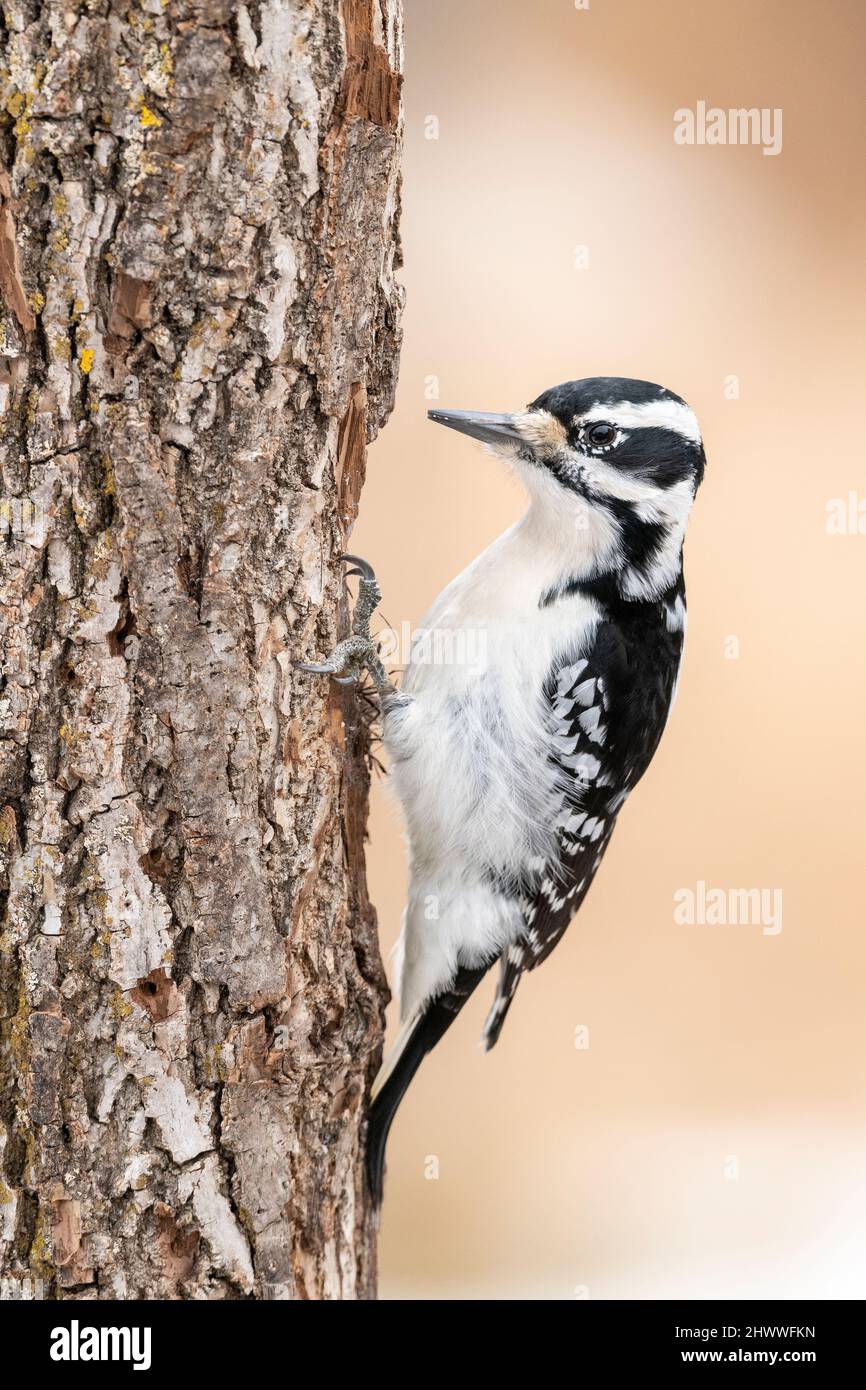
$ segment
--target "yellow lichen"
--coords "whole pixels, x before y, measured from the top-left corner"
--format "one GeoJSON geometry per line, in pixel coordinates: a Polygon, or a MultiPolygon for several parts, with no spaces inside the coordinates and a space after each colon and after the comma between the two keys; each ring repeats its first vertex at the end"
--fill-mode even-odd
{"type": "Polygon", "coordinates": [[[29,1019],[31,1011],[23,986],[18,995],[16,1011],[10,1022],[9,1033],[10,1049],[13,1057],[17,1063],[22,1075],[26,1074],[29,1064],[29,1019]]]}
{"type": "Polygon", "coordinates": [[[80,367],[82,374],[87,375],[91,372],[94,361],[94,350],[90,348],[86,348],[81,352],[80,367]]]}
{"type": "Polygon", "coordinates": [[[40,1209],[37,1219],[34,1237],[29,1253],[29,1262],[31,1273],[38,1278],[48,1278],[54,1274],[53,1252],[50,1239],[45,1237],[48,1224],[44,1212],[40,1209]]]}
{"type": "Polygon", "coordinates": [[[45,296],[41,291],[35,290],[28,297],[28,305],[32,311],[36,314],[40,313],[45,304],[45,296]]]}
{"type": "Polygon", "coordinates": [[[117,493],[115,474],[111,460],[103,455],[102,462],[104,473],[103,493],[108,497],[112,498],[116,497],[117,493]]]}
{"type": "Polygon", "coordinates": [[[146,129],[151,128],[157,128],[161,126],[162,120],[143,103],[140,112],[140,122],[142,127],[146,129]]]}
{"type": "Polygon", "coordinates": [[[110,1008],[113,1015],[118,1021],[128,1018],[133,1012],[132,1007],[119,991],[115,991],[111,997],[110,1008]]]}

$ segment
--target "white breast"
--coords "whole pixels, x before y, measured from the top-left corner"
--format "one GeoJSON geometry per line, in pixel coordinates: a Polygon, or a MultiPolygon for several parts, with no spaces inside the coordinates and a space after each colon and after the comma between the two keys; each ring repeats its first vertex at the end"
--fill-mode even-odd
{"type": "Polygon", "coordinates": [[[551,744],[549,719],[543,685],[557,657],[582,650],[597,623],[597,608],[578,595],[541,610],[537,604],[548,577],[532,571],[538,555],[521,544],[522,534],[517,529],[502,537],[441,594],[422,625],[421,659],[410,662],[402,687],[414,700],[399,724],[389,718],[384,736],[392,757],[395,786],[406,813],[414,858],[423,861],[457,855],[466,862],[506,872],[524,866],[528,856],[543,854],[552,847],[553,776],[546,766],[551,744]]]}
{"type": "Polygon", "coordinates": [[[563,558],[537,545],[526,518],[474,561],[437,599],[422,626],[421,659],[410,662],[402,686],[413,700],[386,715],[383,734],[390,756],[393,785],[403,807],[411,850],[411,889],[406,921],[404,1004],[438,987],[459,952],[462,964],[514,939],[522,928],[517,906],[490,889],[491,870],[505,877],[554,852],[556,817],[562,802],[549,761],[552,728],[543,686],[555,660],[579,655],[589,643],[599,618],[596,606],[578,594],[541,609],[538,596],[563,576],[563,558]]]}

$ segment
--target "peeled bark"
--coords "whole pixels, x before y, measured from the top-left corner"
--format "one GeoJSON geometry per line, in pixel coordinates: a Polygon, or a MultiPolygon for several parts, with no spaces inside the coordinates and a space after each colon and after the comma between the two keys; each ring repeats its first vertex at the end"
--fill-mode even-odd
{"type": "Polygon", "coordinates": [[[0,1276],[40,1278],[49,1297],[366,1298],[375,1292],[375,1239],[361,1174],[365,1093],[380,1047],[385,988],[364,874],[368,726],[363,698],[292,670],[291,658],[319,655],[343,635],[347,609],[339,555],[357,510],[366,446],[391,409],[399,343],[398,236],[401,42],[399,0],[266,0],[260,3],[14,0],[4,5],[0,198],[0,461],[0,911],[0,1276]]]}

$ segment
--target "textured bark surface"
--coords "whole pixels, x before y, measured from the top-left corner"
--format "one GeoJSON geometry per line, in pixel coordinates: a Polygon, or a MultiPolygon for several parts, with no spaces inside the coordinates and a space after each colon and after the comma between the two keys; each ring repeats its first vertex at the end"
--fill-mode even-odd
{"type": "Polygon", "coordinates": [[[0,290],[0,461],[0,947],[0,1275],[34,1275],[63,1297],[368,1297],[375,1291],[375,1249],[360,1171],[364,1090],[378,1057],[385,990],[362,862],[367,785],[364,702],[292,670],[291,657],[319,656],[344,633],[346,592],[335,556],[345,547],[363,479],[365,447],[387,415],[393,396],[401,299],[396,285],[401,46],[399,0],[199,0],[8,0],[0,33],[0,290]]]}

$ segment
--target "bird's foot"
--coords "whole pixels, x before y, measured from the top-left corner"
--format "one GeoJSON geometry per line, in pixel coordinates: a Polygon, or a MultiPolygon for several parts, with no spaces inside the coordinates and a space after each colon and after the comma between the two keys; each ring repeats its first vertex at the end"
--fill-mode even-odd
{"type": "Polygon", "coordinates": [[[372,640],[353,636],[339,642],[328,658],[320,663],[313,663],[297,660],[292,663],[297,669],[314,674],[330,675],[338,684],[346,685],[356,683],[373,664],[378,661],[378,653],[372,640]]]}
{"type": "Polygon", "coordinates": [[[389,679],[382,664],[376,644],[370,632],[370,620],[381,599],[381,590],[372,567],[365,561],[354,555],[344,554],[338,558],[350,565],[347,575],[359,578],[359,591],[353,614],[351,635],[339,643],[327,659],[320,663],[293,661],[295,668],[315,674],[328,675],[338,683],[345,685],[357,683],[368,670],[376,688],[383,700],[399,698],[399,692],[389,679]]]}

